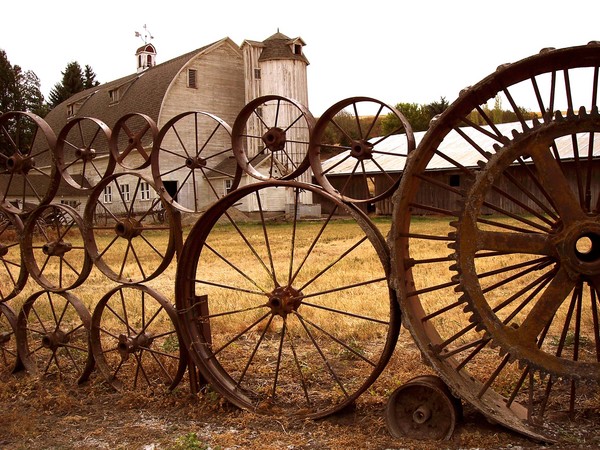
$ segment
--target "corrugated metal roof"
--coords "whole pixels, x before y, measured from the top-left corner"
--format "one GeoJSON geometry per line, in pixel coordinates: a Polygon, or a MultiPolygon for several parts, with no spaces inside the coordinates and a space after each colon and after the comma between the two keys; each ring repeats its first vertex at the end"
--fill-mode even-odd
{"type": "MultiPolygon", "coordinates": [[[[477,167],[477,162],[484,159],[467,139],[471,140],[484,151],[495,152],[494,145],[499,143],[498,139],[493,137],[495,134],[489,126],[481,126],[481,130],[473,127],[465,127],[460,129],[460,133],[455,130],[450,131],[438,147],[439,151],[451,159],[466,167],[477,167]]],[[[373,161],[368,160],[364,162],[365,173],[381,173],[382,169],[388,173],[400,172],[404,170],[407,152],[407,141],[404,134],[390,136],[378,143],[381,138],[375,138],[370,140],[374,145],[373,161]]],[[[323,170],[329,176],[352,174],[354,169],[363,172],[360,166],[356,169],[357,165],[357,159],[350,157],[348,150],[322,162],[323,170]]],[[[558,151],[562,159],[568,160],[573,158],[574,148],[571,135],[566,135],[555,140],[558,151]]],[[[427,170],[445,170],[455,168],[457,166],[437,154],[432,157],[427,166],[427,170]]],[[[577,142],[578,154],[587,156],[590,138],[588,133],[577,134],[577,142]]],[[[513,130],[521,131],[522,127],[519,122],[495,125],[502,135],[511,137],[513,130]]],[[[600,157],[600,139],[594,139],[593,157],[600,157]]],[[[426,132],[414,132],[417,147],[426,132]]]]}

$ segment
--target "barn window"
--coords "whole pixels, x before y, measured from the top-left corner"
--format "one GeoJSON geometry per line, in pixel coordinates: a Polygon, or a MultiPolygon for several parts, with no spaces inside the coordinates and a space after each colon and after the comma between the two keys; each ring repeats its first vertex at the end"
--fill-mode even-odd
{"type": "Polygon", "coordinates": [[[298,44],[295,44],[294,47],[294,53],[298,55],[301,55],[302,53],[302,45],[298,44]]]}
{"type": "Polygon", "coordinates": [[[117,87],[116,89],[110,90],[109,91],[110,103],[115,103],[119,101],[120,97],[119,89],[117,87]]]}
{"type": "Polygon", "coordinates": [[[225,179],[224,182],[224,190],[226,195],[230,193],[233,185],[233,180],[231,179],[225,179]]]}
{"type": "Polygon", "coordinates": [[[254,71],[254,78],[257,79],[261,79],[261,69],[259,68],[255,68],[254,71]]]}
{"type": "Polygon", "coordinates": [[[60,201],[61,204],[69,206],[76,209],[79,207],[80,203],[78,200],[74,200],[62,199],[60,201]]]}
{"type": "Polygon", "coordinates": [[[460,175],[458,174],[451,174],[449,178],[449,185],[453,187],[457,187],[460,186],[460,175]]]}
{"type": "Polygon", "coordinates": [[[197,72],[195,69],[188,69],[188,87],[191,88],[197,88],[197,82],[196,78],[197,72]]]}
{"type": "Polygon", "coordinates": [[[112,186],[109,185],[104,188],[103,195],[104,203],[112,203],[112,186]]]}
{"type": "Polygon", "coordinates": [[[140,190],[141,200],[149,200],[150,198],[150,186],[148,182],[142,182],[140,185],[140,190]]]}
{"type": "Polygon", "coordinates": [[[120,185],[121,194],[124,201],[129,201],[130,199],[130,193],[129,184],[122,184],[124,185],[120,185]]]}

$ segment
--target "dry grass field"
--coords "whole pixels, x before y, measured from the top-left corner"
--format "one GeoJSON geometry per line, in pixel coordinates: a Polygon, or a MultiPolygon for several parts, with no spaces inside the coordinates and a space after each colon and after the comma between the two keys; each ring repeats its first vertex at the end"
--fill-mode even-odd
{"type": "MultiPolygon", "coordinates": [[[[384,412],[389,395],[398,387],[417,375],[435,373],[425,362],[407,330],[403,327],[388,365],[352,406],[323,420],[297,419],[285,415],[285,409],[297,407],[300,398],[314,395],[310,389],[292,392],[288,384],[302,379],[315,388],[327,408],[339,401],[337,383],[357,390],[371,370],[369,360],[380,357],[388,336],[390,304],[384,269],[375,249],[354,222],[342,220],[332,222],[320,236],[321,222],[300,223],[295,231],[290,224],[273,222],[269,227],[269,245],[266,249],[263,227],[243,223],[241,235],[226,224],[217,224],[206,239],[194,278],[187,281],[199,293],[208,295],[214,347],[225,349],[217,355],[220,365],[236,380],[257,384],[270,380],[264,392],[284,391],[281,414],[257,415],[234,408],[211,388],[198,395],[191,394],[187,375],[171,393],[161,386],[140,383],[133,389],[117,393],[96,369],[83,384],[77,385],[73,379],[9,374],[7,366],[0,366],[0,448],[124,448],[205,449],[246,448],[250,449],[435,448],[538,448],[542,445],[489,422],[466,404],[463,418],[450,441],[436,442],[392,439],[386,428],[384,412]],[[303,321],[285,323],[290,341],[299,344],[293,350],[282,350],[276,329],[283,327],[282,315],[263,320],[255,298],[274,298],[268,295],[274,273],[282,285],[294,285],[314,307],[301,306],[303,321]],[[330,334],[321,333],[318,343],[305,346],[315,354],[301,354],[306,324],[315,324],[330,334]],[[328,368],[317,360],[333,361],[331,372],[338,374],[341,382],[326,381],[328,368]],[[311,367],[302,364],[301,375],[294,375],[295,349],[300,360],[313,362],[311,367]],[[279,368],[280,378],[273,383],[273,367],[279,368]],[[239,242],[242,233],[251,244],[239,242]],[[320,348],[325,357],[318,355],[313,348],[320,348]],[[262,353],[258,347],[272,349],[262,353]],[[243,342],[236,337],[244,333],[243,342]]],[[[577,423],[566,422],[563,443],[552,448],[595,448],[600,442],[593,418],[579,417],[577,423]]],[[[91,313],[105,294],[119,285],[93,267],[85,283],[71,291],[91,313]]],[[[146,283],[174,304],[176,264],[173,260],[161,275],[146,283]]],[[[418,266],[414,275],[432,285],[448,282],[448,261],[418,266]]],[[[150,266],[157,255],[156,248],[165,248],[165,238],[157,232],[137,258],[150,266]]],[[[439,256],[440,244],[420,240],[411,250],[422,258],[439,256]]],[[[463,317],[453,319],[441,314],[436,326],[451,335],[464,328],[463,317]]],[[[425,304],[432,311],[442,309],[454,287],[438,290],[425,304]]],[[[7,303],[16,311],[39,287],[30,279],[22,293],[7,303]]],[[[137,261],[123,263],[123,248],[114,247],[115,261],[110,262],[124,273],[136,270],[137,261]]],[[[497,350],[489,350],[488,366],[484,357],[476,368],[484,374],[493,370],[498,362],[497,350]]],[[[109,310],[104,327],[121,326],[126,313],[109,310]]],[[[441,224],[434,220],[424,220],[416,226],[426,235],[430,226],[439,235],[441,224]]],[[[172,325],[166,316],[154,332],[168,338],[172,325]]],[[[127,314],[140,316],[140,297],[127,302],[127,314]]],[[[390,229],[390,219],[379,218],[374,221],[384,237],[390,229]]],[[[516,370],[502,379],[508,392],[520,373],[516,370]]],[[[178,351],[172,340],[160,347],[165,353],[178,351]]],[[[492,265],[512,266],[523,261],[495,261],[492,265]]],[[[498,274],[484,281],[490,285],[506,274],[498,274]]],[[[111,236],[107,234],[100,246],[107,246],[111,236]]],[[[150,318],[157,311],[147,306],[150,318]]],[[[147,320],[129,317],[132,323],[147,320]]],[[[527,283],[532,275],[526,275],[521,283],[527,283]]],[[[485,264],[477,269],[486,272],[485,264]]]]}

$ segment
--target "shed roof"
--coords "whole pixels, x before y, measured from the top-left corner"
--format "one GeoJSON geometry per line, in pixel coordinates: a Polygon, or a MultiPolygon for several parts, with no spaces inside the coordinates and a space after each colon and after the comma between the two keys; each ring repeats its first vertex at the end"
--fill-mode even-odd
{"type": "MultiPolygon", "coordinates": [[[[407,141],[404,133],[390,136],[378,143],[380,137],[369,140],[375,143],[373,158],[377,164],[369,160],[364,161],[365,173],[381,173],[380,167],[389,173],[398,173],[404,170],[407,152],[407,141]]],[[[469,145],[463,136],[455,130],[451,130],[440,144],[438,148],[440,152],[455,161],[468,168],[477,167],[479,161],[483,159],[482,155],[469,145]]],[[[347,150],[322,162],[323,170],[327,172],[328,176],[349,175],[355,170],[356,161],[353,157],[345,159],[351,151],[347,150]]],[[[489,136],[472,127],[465,127],[460,129],[464,134],[483,150],[491,151],[498,140],[492,137],[494,133],[489,125],[480,127],[491,134],[489,136]]],[[[562,159],[568,160],[573,158],[573,145],[572,138],[569,134],[555,140],[558,151],[562,159]]],[[[436,153],[428,163],[427,170],[442,170],[454,169],[458,167],[436,153]]],[[[522,130],[521,124],[517,122],[494,125],[502,135],[511,136],[513,130],[522,130]]],[[[580,154],[584,153],[587,155],[589,140],[589,134],[577,134],[577,146],[580,154]]],[[[593,157],[596,158],[600,157],[600,139],[594,140],[593,157]]],[[[423,131],[413,133],[417,147],[427,132],[423,131]]]]}

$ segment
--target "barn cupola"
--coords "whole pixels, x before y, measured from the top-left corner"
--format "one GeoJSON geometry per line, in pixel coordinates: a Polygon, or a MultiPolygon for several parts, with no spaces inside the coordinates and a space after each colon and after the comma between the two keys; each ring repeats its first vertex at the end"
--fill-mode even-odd
{"type": "Polygon", "coordinates": [[[136,50],[137,72],[139,73],[147,69],[156,65],[156,49],[153,44],[148,43],[140,47],[136,50]]]}

